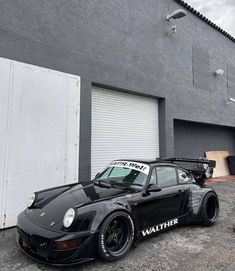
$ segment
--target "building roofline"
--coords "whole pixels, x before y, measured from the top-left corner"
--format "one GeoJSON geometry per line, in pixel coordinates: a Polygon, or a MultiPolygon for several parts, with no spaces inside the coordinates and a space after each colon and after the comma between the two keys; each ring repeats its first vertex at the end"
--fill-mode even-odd
{"type": "Polygon", "coordinates": [[[191,6],[184,1],[182,0],[173,0],[178,3],[184,7],[199,18],[215,29],[220,32],[225,36],[234,42],[235,42],[235,37],[234,37],[224,30],[210,20],[206,17],[196,10],[191,6]]]}

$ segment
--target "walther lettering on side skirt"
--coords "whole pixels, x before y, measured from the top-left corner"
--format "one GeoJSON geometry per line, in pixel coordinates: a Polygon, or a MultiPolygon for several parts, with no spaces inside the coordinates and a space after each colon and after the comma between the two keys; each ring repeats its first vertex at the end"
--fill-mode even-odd
{"type": "Polygon", "coordinates": [[[155,226],[149,228],[144,230],[142,230],[142,234],[144,238],[146,236],[157,232],[172,226],[178,224],[178,218],[174,218],[176,219],[170,220],[168,221],[155,226]]]}

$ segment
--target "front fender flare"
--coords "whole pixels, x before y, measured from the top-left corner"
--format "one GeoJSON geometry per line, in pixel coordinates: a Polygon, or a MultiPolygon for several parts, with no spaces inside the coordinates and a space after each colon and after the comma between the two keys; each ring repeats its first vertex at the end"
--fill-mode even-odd
{"type": "MultiPolygon", "coordinates": [[[[131,211],[128,205],[125,205],[118,202],[111,203],[109,202],[103,202],[97,211],[92,224],[91,226],[91,230],[99,230],[103,222],[111,213],[121,211],[128,213],[132,218],[134,220],[132,216],[131,213],[131,211]]],[[[132,222],[136,223],[134,221],[132,222]]]]}

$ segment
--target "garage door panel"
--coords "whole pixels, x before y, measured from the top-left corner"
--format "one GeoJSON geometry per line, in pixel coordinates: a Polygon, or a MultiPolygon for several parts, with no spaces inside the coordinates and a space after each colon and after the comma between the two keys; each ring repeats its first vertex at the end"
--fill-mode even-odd
{"type": "Polygon", "coordinates": [[[235,129],[233,128],[193,122],[175,120],[174,123],[175,145],[175,156],[184,157],[190,157],[195,158],[202,157],[205,151],[221,151],[226,150],[233,154],[235,149],[235,129]]]}
{"type": "Polygon", "coordinates": [[[94,177],[96,173],[101,171],[108,163],[115,159],[124,158],[149,158],[151,159],[159,156],[159,143],[158,120],[158,103],[156,99],[139,96],[116,91],[106,90],[98,88],[94,88],[92,92],[92,150],[91,155],[92,177],[94,177]]]}

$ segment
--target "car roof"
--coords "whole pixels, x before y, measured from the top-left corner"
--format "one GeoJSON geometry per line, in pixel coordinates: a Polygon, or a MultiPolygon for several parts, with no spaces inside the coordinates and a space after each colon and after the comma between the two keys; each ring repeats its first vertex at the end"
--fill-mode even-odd
{"type": "Polygon", "coordinates": [[[174,162],[169,162],[161,160],[161,158],[153,159],[138,159],[134,158],[136,159],[117,159],[114,161],[129,161],[138,163],[142,163],[147,164],[151,166],[156,165],[156,164],[163,165],[177,166],[179,165],[172,163],[174,162]]]}

